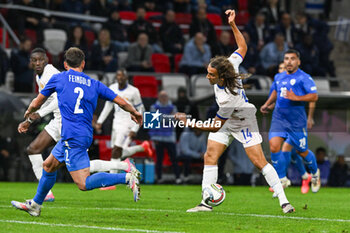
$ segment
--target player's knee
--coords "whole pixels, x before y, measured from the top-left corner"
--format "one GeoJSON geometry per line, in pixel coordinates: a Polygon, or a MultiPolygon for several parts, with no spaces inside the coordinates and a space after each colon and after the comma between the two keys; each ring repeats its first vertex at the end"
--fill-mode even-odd
{"type": "Polygon", "coordinates": [[[52,163],[46,160],[43,162],[43,169],[47,172],[52,172],[52,163]]]}
{"type": "Polygon", "coordinates": [[[275,153],[279,152],[281,148],[280,149],[280,145],[272,143],[270,143],[270,149],[271,153],[275,153]]]}
{"type": "Polygon", "coordinates": [[[86,188],[85,182],[77,182],[76,185],[78,186],[79,190],[84,191],[88,190],[86,188]]]}

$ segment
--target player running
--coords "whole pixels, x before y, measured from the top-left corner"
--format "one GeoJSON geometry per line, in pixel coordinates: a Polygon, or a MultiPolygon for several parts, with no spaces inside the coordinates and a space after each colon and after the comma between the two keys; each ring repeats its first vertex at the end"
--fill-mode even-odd
{"type": "MultiPolygon", "coordinates": [[[[247,46],[243,36],[235,24],[235,10],[227,10],[225,13],[229,15],[228,22],[232,29],[238,48],[229,58],[221,56],[212,58],[207,69],[208,73],[207,78],[212,85],[214,85],[214,89],[216,100],[219,106],[219,110],[215,118],[215,122],[221,123],[221,127],[215,127],[216,124],[212,127],[195,127],[205,131],[211,131],[208,138],[207,149],[204,156],[204,167],[202,185],[202,190],[209,185],[217,183],[218,173],[218,168],[217,163],[220,156],[230,144],[234,138],[241,142],[245,149],[247,155],[254,165],[261,171],[269,185],[275,190],[278,195],[280,205],[284,213],[290,213],[295,211],[294,207],[291,205],[287,199],[280,181],[274,168],[266,160],[261,147],[262,138],[259,132],[256,117],[255,118],[256,109],[254,105],[249,103],[244,92],[238,71],[238,67],[243,60],[247,50],[247,46]]],[[[189,212],[212,211],[212,207],[208,206],[202,201],[199,205],[186,211],[189,212]]],[[[187,121],[185,113],[177,113],[176,118],[182,121],[187,121]]]]}
{"type": "Polygon", "coordinates": [[[308,149],[307,138],[307,120],[305,110],[305,102],[316,102],[318,98],[317,89],[313,80],[309,75],[299,69],[300,61],[300,56],[298,51],[291,49],[285,53],[284,59],[284,63],[286,67],[286,71],[276,75],[272,86],[273,90],[270,96],[264,105],[260,109],[262,113],[268,113],[269,106],[276,101],[276,105],[273,114],[269,135],[269,139],[271,154],[271,159],[283,184],[286,188],[291,183],[286,177],[286,173],[287,165],[291,156],[291,150],[294,147],[299,155],[302,156],[309,170],[312,174],[311,185],[312,192],[317,192],[320,188],[320,172],[317,167],[316,158],[312,151],[308,149]]]}
{"type": "MultiPolygon", "coordinates": [[[[22,130],[22,132],[26,132],[31,124],[35,121],[43,117],[52,112],[54,113],[54,117],[44,129],[40,133],[30,144],[26,149],[28,155],[35,175],[39,181],[42,176],[43,162],[42,153],[45,149],[53,145],[61,139],[61,115],[58,107],[57,98],[57,94],[53,93],[45,102],[38,111],[31,114],[26,120],[19,124],[18,128],[22,130]]],[[[53,75],[60,73],[52,64],[48,64],[48,59],[45,50],[41,48],[36,48],[32,50],[30,57],[31,64],[35,72],[36,76],[36,81],[40,92],[46,85],[53,75]]],[[[44,201],[54,201],[54,195],[50,190],[44,201]]]]}
{"type": "MultiPolygon", "coordinates": [[[[290,181],[286,176],[290,162],[294,164],[298,171],[301,175],[302,181],[301,189],[301,193],[305,194],[308,193],[308,192],[310,188],[309,184],[312,178],[310,174],[306,172],[305,166],[303,162],[301,157],[297,154],[296,150],[293,148],[290,155],[289,153],[285,154],[287,156],[285,159],[286,164],[286,168],[285,173],[278,173],[280,179],[283,178],[281,182],[284,188],[286,188],[291,185],[290,181]]],[[[307,121],[307,129],[311,129],[313,127],[314,123],[313,117],[316,104],[315,102],[309,102],[309,109],[307,121]]],[[[280,62],[278,69],[278,73],[281,73],[286,71],[284,62],[280,62]]],[[[275,106],[275,103],[272,103],[268,108],[269,110],[273,110],[275,106]]],[[[273,84],[270,89],[270,91],[269,96],[270,96],[274,89],[274,88],[273,84]]],[[[274,166],[276,170],[278,169],[275,167],[276,163],[273,163],[274,166]]],[[[273,192],[272,188],[269,188],[270,191],[273,192]]],[[[276,197],[276,194],[273,194],[273,197],[276,197]]]]}
{"type": "MultiPolygon", "coordinates": [[[[136,137],[136,134],[140,126],[130,119],[130,113],[123,110],[117,104],[107,101],[97,121],[95,128],[97,130],[101,130],[102,125],[105,120],[114,107],[114,116],[111,140],[112,150],[112,156],[111,161],[97,160],[92,160],[90,164],[90,172],[110,171],[112,173],[117,173],[119,169],[128,171],[129,165],[129,158],[122,162],[121,163],[120,158],[126,158],[131,156],[136,153],[145,151],[151,157],[152,152],[148,141],[144,141],[141,145],[137,145],[129,147],[130,142],[136,137]]],[[[136,108],[138,112],[143,113],[144,109],[139,90],[128,83],[128,77],[125,69],[119,69],[116,73],[117,82],[111,85],[109,88],[136,108]]]]}
{"type": "MultiPolygon", "coordinates": [[[[64,66],[67,71],[52,76],[52,77],[45,87],[32,102],[25,113],[26,118],[38,109],[52,93],[57,92],[58,104],[62,118],[62,130],[61,139],[56,145],[49,156],[44,162],[43,167],[43,173],[38,186],[37,192],[34,198],[23,203],[15,201],[10,202],[15,208],[26,211],[33,216],[39,216],[44,198],[55,183],[57,174],[57,169],[65,164],[72,178],[80,190],[84,191],[106,186],[127,183],[133,192],[134,201],[138,201],[139,197],[139,173],[134,167],[130,173],[119,174],[97,173],[90,175],[90,163],[87,151],[92,141],[92,133],[93,135],[92,123],[93,113],[96,107],[98,97],[114,102],[126,111],[131,113],[132,119],[139,124],[142,125],[142,115],[138,112],[122,98],[116,94],[102,83],[91,78],[82,72],[85,65],[85,54],[79,49],[74,47],[67,50],[64,57],[64,66]]],[[[19,132],[22,132],[20,127],[19,132]]]]}

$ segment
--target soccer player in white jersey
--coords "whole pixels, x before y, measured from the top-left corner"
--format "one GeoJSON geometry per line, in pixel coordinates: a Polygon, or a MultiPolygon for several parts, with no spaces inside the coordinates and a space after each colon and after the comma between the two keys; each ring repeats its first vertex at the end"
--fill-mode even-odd
{"type": "MultiPolygon", "coordinates": [[[[221,56],[212,58],[207,69],[207,78],[214,87],[216,100],[219,106],[219,110],[215,118],[215,123],[208,127],[204,126],[196,125],[196,128],[210,132],[208,139],[207,148],[204,157],[204,167],[202,183],[202,189],[212,184],[217,183],[218,173],[218,168],[217,164],[218,160],[221,155],[234,139],[240,141],[243,145],[247,155],[254,165],[261,171],[267,182],[275,191],[278,196],[280,205],[284,213],[290,213],[295,211],[294,207],[288,202],[281,183],[275,170],[272,165],[267,162],[261,147],[262,138],[259,132],[256,117],[255,118],[256,109],[254,105],[249,103],[242,88],[242,83],[238,71],[239,64],[242,62],[247,50],[247,46],[244,38],[235,23],[235,10],[227,10],[225,13],[229,15],[228,20],[233,32],[238,48],[229,58],[221,56]],[[221,127],[216,127],[218,122],[221,127]]],[[[191,212],[212,211],[212,207],[208,206],[203,201],[197,206],[186,211],[191,212]]],[[[187,119],[185,113],[177,113],[176,118],[186,123],[187,119]]]]}
{"type": "MultiPolygon", "coordinates": [[[[108,101],[106,101],[105,105],[97,121],[95,128],[97,130],[101,130],[102,124],[114,107],[114,116],[111,140],[112,148],[112,156],[111,161],[95,160],[91,161],[90,166],[90,172],[95,172],[110,171],[111,173],[115,173],[119,170],[124,170],[128,171],[130,160],[126,157],[129,157],[138,152],[142,152],[144,151],[150,156],[152,152],[148,141],[144,141],[142,145],[130,146],[129,145],[132,139],[136,137],[136,134],[139,129],[139,125],[132,121],[129,113],[120,108],[118,105],[108,101]],[[120,158],[127,158],[126,160],[120,162],[120,158]]],[[[108,87],[123,98],[130,104],[136,108],[138,112],[143,113],[144,108],[139,90],[135,87],[129,84],[128,81],[127,71],[124,69],[119,69],[116,73],[116,78],[117,82],[108,87]]],[[[103,189],[110,189],[108,188],[100,188],[103,189]]]]}
{"type": "MultiPolygon", "coordinates": [[[[42,152],[47,148],[56,144],[61,138],[61,115],[58,106],[57,98],[57,94],[53,93],[46,101],[42,106],[37,112],[33,113],[23,122],[19,124],[19,128],[22,128],[26,131],[29,127],[31,123],[43,117],[52,112],[54,113],[54,117],[35,139],[26,149],[27,152],[32,165],[33,170],[37,179],[40,180],[42,175],[43,163],[42,152]]],[[[36,81],[40,92],[46,85],[50,79],[54,74],[61,73],[52,65],[48,63],[48,59],[45,50],[41,48],[36,48],[32,50],[30,58],[31,64],[35,72],[36,76],[36,81]]],[[[45,201],[54,201],[54,197],[50,189],[48,194],[45,199],[45,201]]]]}

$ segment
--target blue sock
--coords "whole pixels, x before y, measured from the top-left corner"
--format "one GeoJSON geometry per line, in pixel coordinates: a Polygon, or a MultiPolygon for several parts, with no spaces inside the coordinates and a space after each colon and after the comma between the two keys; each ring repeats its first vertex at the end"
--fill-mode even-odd
{"type": "Polygon", "coordinates": [[[43,202],[47,194],[52,188],[54,185],[56,181],[57,171],[51,173],[47,172],[43,169],[42,176],[39,182],[38,189],[37,187],[37,192],[34,198],[33,199],[36,203],[42,205],[43,202]]]}
{"type": "Polygon", "coordinates": [[[286,176],[285,160],[284,156],[283,156],[281,151],[276,153],[271,153],[271,161],[280,179],[286,176]]]}
{"type": "Polygon", "coordinates": [[[294,164],[301,176],[305,174],[306,172],[306,170],[301,156],[300,156],[295,152],[293,151],[292,155],[292,159],[294,164]]]}
{"type": "Polygon", "coordinates": [[[85,185],[87,190],[91,190],[96,188],[105,187],[111,186],[117,184],[125,184],[126,182],[126,173],[115,173],[117,174],[109,173],[104,173],[100,172],[102,173],[96,173],[87,177],[86,179],[86,183],[85,185]]]}
{"type": "Polygon", "coordinates": [[[311,173],[314,174],[317,172],[317,167],[318,169],[317,165],[316,158],[314,154],[311,150],[308,150],[309,153],[308,154],[304,159],[304,160],[306,163],[306,165],[311,173]]]}
{"type": "Polygon", "coordinates": [[[282,152],[282,156],[284,156],[285,160],[285,169],[287,175],[289,164],[290,166],[291,156],[291,152],[289,151],[285,151],[287,152],[282,152]]]}

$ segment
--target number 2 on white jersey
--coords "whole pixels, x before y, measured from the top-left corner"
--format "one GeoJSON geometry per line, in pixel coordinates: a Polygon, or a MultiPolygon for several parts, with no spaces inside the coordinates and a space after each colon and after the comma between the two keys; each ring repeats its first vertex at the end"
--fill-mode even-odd
{"type": "Polygon", "coordinates": [[[79,93],[78,97],[76,101],[74,112],[74,114],[80,114],[84,112],[83,109],[79,108],[80,106],[81,99],[83,98],[84,94],[84,92],[82,88],[78,87],[77,87],[74,89],[74,93],[79,93]]]}

